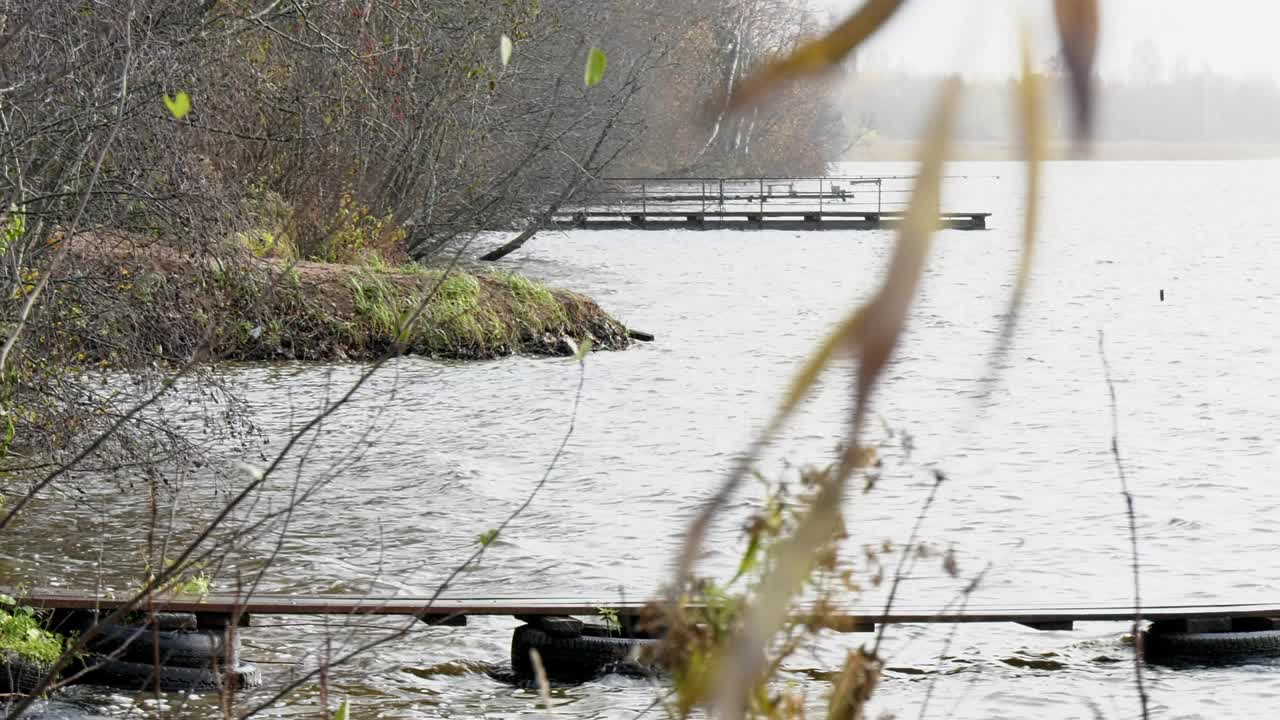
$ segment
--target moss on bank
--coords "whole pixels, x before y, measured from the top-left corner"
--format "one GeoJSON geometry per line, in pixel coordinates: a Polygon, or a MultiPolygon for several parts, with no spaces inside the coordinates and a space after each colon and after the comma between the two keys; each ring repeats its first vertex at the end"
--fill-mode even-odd
{"type": "Polygon", "coordinates": [[[246,253],[229,258],[192,258],[163,247],[143,250],[114,250],[108,253],[75,252],[70,273],[57,284],[52,302],[40,316],[40,340],[49,351],[67,354],[83,364],[129,365],[159,359],[182,360],[207,342],[213,357],[230,360],[353,360],[379,358],[403,340],[404,353],[441,358],[484,359],[519,353],[570,355],[568,339],[592,339],[594,348],[623,349],[629,342],[626,328],[586,297],[569,291],[548,288],[519,275],[436,270],[418,267],[392,268],[305,262],[292,265],[253,258],[246,253]],[[414,322],[407,324],[425,297],[429,301],[414,322]]]}

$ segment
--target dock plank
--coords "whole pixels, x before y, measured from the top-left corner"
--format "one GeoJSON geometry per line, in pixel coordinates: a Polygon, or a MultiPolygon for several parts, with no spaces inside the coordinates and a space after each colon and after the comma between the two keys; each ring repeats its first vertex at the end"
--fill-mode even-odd
{"type": "MultiPolygon", "coordinates": [[[[222,593],[203,596],[158,596],[152,600],[156,610],[218,614],[246,613],[253,615],[382,615],[433,618],[490,615],[508,616],[565,615],[595,616],[603,608],[613,609],[619,616],[637,617],[649,607],[646,602],[621,602],[615,599],[495,597],[486,598],[362,597],[347,595],[297,595],[261,593],[248,597],[222,593]]],[[[946,610],[935,607],[900,607],[885,613],[878,607],[840,606],[825,615],[833,621],[855,624],[988,623],[1050,624],[1080,622],[1133,620],[1134,608],[1126,605],[974,606],[956,610],[946,610]]],[[[1233,604],[1155,604],[1143,607],[1142,616],[1150,621],[1220,617],[1280,617],[1280,602],[1233,604]]],[[[20,602],[35,608],[77,610],[113,610],[126,605],[126,599],[96,597],[88,594],[49,591],[30,593],[20,598],[20,602]]],[[[809,612],[802,608],[796,612],[803,618],[809,612]]]]}

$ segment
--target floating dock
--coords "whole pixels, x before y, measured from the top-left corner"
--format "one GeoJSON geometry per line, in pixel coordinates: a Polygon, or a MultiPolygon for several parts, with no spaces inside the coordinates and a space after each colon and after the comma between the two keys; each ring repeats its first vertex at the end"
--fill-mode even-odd
{"type": "MultiPolygon", "coordinates": [[[[620,618],[640,619],[654,611],[655,602],[622,602],[609,598],[586,599],[498,597],[483,598],[365,597],[346,595],[301,595],[259,593],[249,596],[214,594],[203,596],[156,596],[146,610],[220,616],[295,615],[378,615],[416,617],[430,624],[465,625],[468,616],[554,617],[593,616],[610,611],[620,618]]],[[[822,625],[850,632],[871,631],[880,625],[956,623],[1014,623],[1042,630],[1070,630],[1075,622],[1133,621],[1136,609],[1127,605],[1009,606],[946,609],[915,607],[891,609],[855,606],[826,608],[821,616],[822,625]]],[[[1185,621],[1280,618],[1280,603],[1210,605],[1190,604],[1155,604],[1141,608],[1142,619],[1153,621],[1185,621]]],[[[50,591],[30,593],[17,602],[37,609],[110,611],[129,606],[127,601],[88,594],[50,591]]],[[[800,609],[795,616],[808,619],[813,616],[800,609]]]]}
{"type": "MultiPolygon", "coordinates": [[[[663,179],[615,178],[603,180],[584,194],[573,207],[561,208],[550,217],[552,225],[589,229],[721,229],[867,230],[894,226],[904,218],[914,178],[909,176],[788,178],[683,178],[663,179]]],[[[938,227],[971,230],[986,229],[989,212],[948,211],[938,213],[938,227]]]]}
{"type": "MultiPolygon", "coordinates": [[[[73,678],[129,689],[249,688],[262,681],[257,667],[241,661],[238,627],[251,626],[255,617],[266,615],[397,616],[435,626],[464,626],[471,616],[512,616],[522,623],[512,632],[509,673],[494,678],[524,684],[541,678],[578,683],[612,672],[654,677],[668,669],[663,650],[666,615],[660,602],[621,602],[609,599],[491,597],[483,598],[271,594],[150,597],[141,605],[87,593],[29,592],[17,602],[41,610],[46,627],[77,634],[87,654],[80,657],[73,678]],[[103,612],[121,611],[122,620],[109,624],[103,612]]],[[[1138,634],[1139,656],[1154,661],[1192,657],[1220,661],[1228,657],[1280,656],[1280,603],[1221,605],[1155,604],[1141,608],[1141,618],[1152,623],[1138,634]]],[[[1133,622],[1138,613],[1132,605],[964,607],[959,609],[846,607],[794,608],[792,618],[811,627],[847,633],[868,633],[889,625],[956,623],[1015,623],[1042,631],[1068,631],[1078,622],[1133,622]]],[[[22,692],[35,693],[43,686],[38,683],[22,692]]],[[[697,604],[687,604],[683,610],[697,612],[697,604]]]]}

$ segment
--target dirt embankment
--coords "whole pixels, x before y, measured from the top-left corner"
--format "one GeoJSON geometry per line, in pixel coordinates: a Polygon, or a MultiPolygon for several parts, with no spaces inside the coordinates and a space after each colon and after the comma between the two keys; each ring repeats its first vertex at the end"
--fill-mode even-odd
{"type": "Polygon", "coordinates": [[[32,333],[44,350],[84,364],[127,366],[156,361],[184,361],[203,349],[212,360],[357,360],[378,358],[399,346],[403,353],[450,359],[484,359],[519,353],[550,355],[572,355],[570,339],[579,344],[589,338],[597,349],[623,349],[629,342],[627,329],[590,299],[567,290],[551,289],[516,274],[487,274],[416,267],[386,268],[305,262],[293,264],[259,260],[243,252],[184,254],[169,248],[94,241],[75,247],[52,283],[32,333]]]}

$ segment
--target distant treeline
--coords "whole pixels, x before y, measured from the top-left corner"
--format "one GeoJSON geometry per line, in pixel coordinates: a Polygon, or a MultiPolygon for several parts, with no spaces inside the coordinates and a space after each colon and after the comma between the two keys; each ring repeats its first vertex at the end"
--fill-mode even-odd
{"type": "Polygon", "coordinates": [[[719,0],[691,5],[681,0],[509,0],[443,0],[426,3],[348,1],[160,0],[93,4],[14,0],[0,10],[0,111],[5,141],[0,152],[0,207],[18,207],[46,231],[69,224],[87,195],[83,222],[161,237],[178,233],[184,242],[269,227],[274,242],[284,233],[301,256],[344,261],[352,249],[333,245],[355,212],[362,226],[377,227],[368,243],[424,254],[473,229],[517,224],[599,175],[626,173],[779,172],[820,170],[826,151],[813,100],[798,92],[775,111],[719,119],[715,99],[765,56],[786,48],[815,26],[799,0],[719,0]],[[601,83],[586,87],[583,66],[593,46],[608,56],[601,83]],[[176,119],[161,100],[181,93],[190,101],[176,119]],[[513,52],[505,66],[499,50],[505,35],[513,52]]]}
{"type": "MultiPolygon", "coordinates": [[[[1280,87],[1268,79],[1236,78],[1203,71],[1178,73],[1169,79],[1112,81],[1098,80],[1099,112],[1096,139],[1105,142],[1168,142],[1261,144],[1280,143],[1280,87]]],[[[905,73],[849,73],[842,79],[843,97],[847,107],[845,132],[853,140],[915,140],[939,78],[905,73]]],[[[1017,138],[1012,121],[1012,82],[969,82],[966,87],[964,108],[958,126],[958,139],[970,142],[1008,142],[1017,138]]],[[[1061,93],[1055,93],[1055,116],[1060,133],[1065,136],[1070,122],[1061,93]]],[[[1052,74],[1049,79],[1061,86],[1060,79],[1052,74]]]]}

